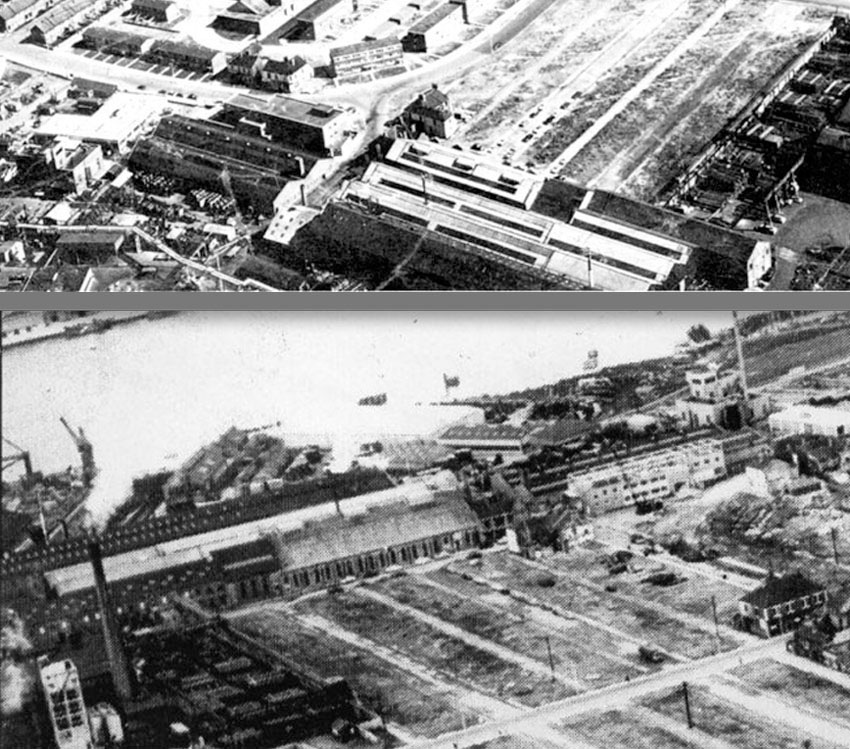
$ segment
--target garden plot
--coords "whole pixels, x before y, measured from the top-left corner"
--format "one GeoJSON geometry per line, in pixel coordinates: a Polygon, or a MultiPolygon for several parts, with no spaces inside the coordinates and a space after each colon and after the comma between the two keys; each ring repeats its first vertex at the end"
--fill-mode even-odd
{"type": "Polygon", "coordinates": [[[296,611],[323,617],[349,631],[397,651],[462,684],[466,684],[481,692],[530,706],[536,706],[567,697],[571,692],[563,684],[548,677],[532,673],[496,655],[447,634],[387,605],[351,592],[344,592],[331,595],[302,600],[295,604],[296,611]]]}
{"type": "MultiPolygon", "coordinates": [[[[639,602],[622,600],[604,590],[597,590],[579,585],[583,578],[552,568],[550,573],[518,557],[501,552],[493,554],[485,554],[481,560],[469,560],[453,563],[453,569],[486,579],[510,591],[514,591],[544,605],[550,605],[561,611],[573,612],[591,620],[609,631],[615,631],[626,641],[651,644],[679,661],[702,657],[715,653],[715,639],[712,632],[698,628],[639,602]],[[540,580],[547,576],[554,578],[552,587],[541,587],[540,580]]],[[[736,645],[735,641],[723,637],[721,643],[722,649],[731,649],[736,645]]]]}
{"type": "Polygon", "coordinates": [[[566,167],[562,175],[606,189],[625,189],[626,194],[651,201],[695,156],[723,125],[763,88],[774,74],[826,28],[827,22],[813,20],[804,14],[805,8],[785,3],[748,0],[724,16],[714,28],[605,128],[566,167]]]}
{"type": "Polygon", "coordinates": [[[391,722],[418,736],[431,737],[480,722],[480,716],[462,708],[453,693],[444,691],[366,651],[305,627],[294,618],[279,611],[261,611],[239,616],[234,621],[235,626],[283,654],[289,660],[325,678],[343,677],[364,702],[391,722]]]}
{"type": "MultiPolygon", "coordinates": [[[[723,740],[740,749],[790,749],[802,746],[807,739],[820,749],[837,749],[840,745],[815,738],[806,732],[778,720],[755,714],[734,702],[716,696],[706,686],[690,684],[689,689],[690,707],[695,728],[708,735],[723,740]]],[[[683,725],[687,725],[682,690],[677,689],[663,694],[651,695],[641,700],[642,705],[683,725]]]]}
{"type": "Polygon", "coordinates": [[[415,575],[387,580],[373,586],[380,592],[408,605],[537,661],[548,668],[550,648],[556,673],[590,688],[621,681],[627,676],[634,677],[648,670],[640,664],[634,647],[629,647],[626,653],[620,653],[621,643],[606,633],[598,631],[583,623],[569,621],[553,615],[532,618],[527,605],[496,592],[487,586],[465,580],[459,576],[442,570],[423,575],[415,575]]]}
{"type": "Polygon", "coordinates": [[[768,693],[779,699],[790,700],[796,705],[841,722],[850,728],[850,691],[838,684],[790,665],[767,659],[763,659],[734,668],[730,673],[740,679],[747,685],[768,693]]]}

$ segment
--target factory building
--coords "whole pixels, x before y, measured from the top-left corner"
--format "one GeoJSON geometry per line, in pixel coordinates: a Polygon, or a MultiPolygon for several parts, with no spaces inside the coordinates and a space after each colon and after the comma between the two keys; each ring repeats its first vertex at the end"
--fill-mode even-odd
{"type": "Polygon", "coordinates": [[[723,447],[718,440],[705,439],[634,457],[616,460],[594,468],[578,471],[570,475],[566,492],[584,502],[591,515],[605,514],[639,502],[653,502],[667,499],[674,496],[685,487],[702,488],[727,476],[723,447]]]}
{"type": "Polygon", "coordinates": [[[176,4],[173,0],[132,0],[131,8],[131,12],[141,17],[161,24],[166,23],[171,23],[182,16],[176,4]]]}
{"type": "Polygon", "coordinates": [[[106,6],[106,0],[64,0],[66,1],[53,7],[35,20],[31,28],[31,38],[38,44],[49,47],[61,40],[64,36],[78,27],[89,14],[102,12],[106,6]]]}
{"type": "Polygon", "coordinates": [[[161,104],[150,98],[126,92],[119,92],[107,98],[97,110],[90,114],[65,113],[61,112],[48,117],[35,129],[35,137],[39,142],[48,143],[52,142],[57,138],[65,137],[101,146],[106,156],[112,153],[126,153],[140,134],[160,111],[161,104]]]}
{"type": "Polygon", "coordinates": [[[521,452],[526,431],[521,427],[505,423],[501,424],[492,424],[487,423],[472,425],[458,425],[450,427],[437,438],[439,443],[454,450],[471,450],[477,453],[521,452]]]}
{"type": "MultiPolygon", "coordinates": [[[[200,522],[208,513],[168,520],[171,535],[156,530],[157,523],[128,526],[118,551],[115,538],[103,538],[103,574],[109,582],[109,595],[119,615],[160,605],[170,594],[191,595],[207,607],[227,609],[258,600],[297,594],[305,587],[313,587],[344,571],[347,577],[350,561],[355,577],[371,575],[370,570],[394,564],[410,564],[419,558],[478,544],[476,518],[466,505],[463,492],[453,474],[447,471],[386,489],[352,496],[339,488],[298,497],[283,493],[269,499],[274,515],[265,512],[251,520],[225,526],[200,522]]],[[[84,544],[49,550],[53,561],[48,568],[36,555],[31,573],[23,573],[20,560],[10,575],[9,597],[31,628],[36,645],[50,647],[63,632],[99,633],[97,579],[84,544]],[[33,586],[40,577],[47,597],[33,596],[33,586]]],[[[251,503],[247,498],[228,512],[242,514],[251,503]]]]}
{"type": "Polygon", "coordinates": [[[238,131],[248,133],[294,149],[310,152],[322,157],[341,154],[347,138],[348,119],[342,111],[326,105],[316,104],[278,95],[269,101],[241,94],[228,101],[214,119],[230,125],[238,131]]]}
{"type": "Polygon", "coordinates": [[[79,674],[75,665],[69,660],[49,663],[45,655],[39,661],[39,675],[56,744],[59,749],[91,749],[92,739],[88,718],[83,698],[79,674]]]}
{"type": "Polygon", "coordinates": [[[757,419],[764,418],[767,414],[770,402],[766,396],[750,393],[748,401],[750,413],[746,413],[747,407],[744,401],[740,376],[737,371],[722,371],[715,363],[687,370],[686,377],[690,391],[687,397],[676,401],[676,409],[679,416],[690,428],[721,426],[737,429],[751,417],[757,419]]]}
{"type": "Polygon", "coordinates": [[[224,70],[227,65],[227,58],[224,52],[204,47],[188,40],[157,39],[152,46],[149,55],[153,59],[160,63],[195,71],[216,75],[224,70]]]}
{"type": "Polygon", "coordinates": [[[469,245],[469,252],[484,252],[507,264],[520,264],[570,285],[605,290],[646,290],[663,286],[671,274],[688,262],[695,248],[679,239],[597,212],[591,202],[594,192],[556,181],[543,180],[526,171],[506,166],[474,152],[468,152],[429,142],[397,139],[386,153],[383,162],[373,162],[360,180],[349,183],[341,198],[423,228],[460,250],[469,245]]]}
{"type": "Polygon", "coordinates": [[[308,524],[299,529],[274,538],[281,559],[282,583],[292,594],[299,594],[312,589],[327,588],[341,581],[374,575],[390,567],[412,564],[419,560],[478,546],[478,519],[458,491],[421,504],[399,503],[391,507],[370,509],[358,516],[330,518],[321,522],[308,524]]]}
{"type": "Polygon", "coordinates": [[[169,115],[162,119],[151,137],[139,143],[131,155],[130,164],[131,169],[165,174],[219,191],[223,189],[222,174],[225,167],[230,175],[231,188],[237,198],[254,203],[261,211],[270,212],[275,198],[288,182],[307,178],[319,160],[313,155],[255,134],[243,132],[224,122],[194,119],[178,115],[169,115]]]}
{"type": "Polygon", "coordinates": [[[459,120],[455,117],[449,96],[443,92],[434,84],[431,88],[418,96],[405,110],[403,117],[410,132],[413,137],[423,134],[431,137],[446,138],[452,137],[459,127],[459,120]]]}
{"type": "Polygon", "coordinates": [[[273,7],[264,0],[239,0],[217,15],[213,23],[214,28],[242,34],[248,36],[266,37],[282,28],[288,21],[291,15],[288,5],[273,7]]]}
{"type": "Polygon", "coordinates": [[[768,418],[768,423],[772,434],[776,437],[780,437],[792,435],[807,435],[811,434],[838,437],[850,435],[850,409],[837,407],[820,407],[805,405],[793,405],[781,411],[771,414],[768,418]]]}
{"type": "Polygon", "coordinates": [[[404,50],[408,52],[419,53],[431,52],[456,38],[464,21],[464,9],[462,5],[450,2],[446,2],[438,7],[410,28],[407,35],[402,40],[404,50]]]}
{"type": "Polygon", "coordinates": [[[330,52],[331,68],[333,77],[341,79],[366,73],[393,69],[402,65],[403,52],[401,44],[397,38],[390,37],[366,41],[341,47],[332,48],[330,52]]]}
{"type": "Polygon", "coordinates": [[[356,3],[352,0],[317,0],[299,13],[288,26],[288,30],[283,31],[288,36],[293,35],[302,40],[320,40],[329,34],[340,21],[354,12],[356,3]]]}

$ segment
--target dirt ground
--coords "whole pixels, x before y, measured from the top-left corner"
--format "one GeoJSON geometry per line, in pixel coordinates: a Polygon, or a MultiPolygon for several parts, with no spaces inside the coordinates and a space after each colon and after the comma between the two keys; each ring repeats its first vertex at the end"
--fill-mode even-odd
{"type": "Polygon", "coordinates": [[[665,749],[686,749],[692,745],[666,730],[652,725],[627,708],[588,714],[565,721],[559,727],[567,737],[578,736],[596,745],[612,749],[657,749],[661,746],[665,749]]]}
{"type": "MultiPolygon", "coordinates": [[[[700,685],[691,685],[689,689],[690,702],[694,725],[699,730],[742,749],[788,749],[801,746],[803,741],[807,739],[821,749],[837,749],[836,745],[813,739],[804,732],[775,720],[771,721],[752,714],[740,706],[712,694],[708,687],[700,685]]],[[[674,691],[649,696],[641,701],[642,705],[687,726],[682,693],[678,688],[674,691]]]]}
{"type": "Polygon", "coordinates": [[[368,706],[417,736],[430,737],[476,724],[481,717],[460,708],[451,694],[443,694],[435,687],[367,652],[320,633],[309,630],[298,623],[295,619],[277,611],[262,611],[241,616],[234,621],[234,625],[278,650],[295,663],[311,670],[326,678],[341,677],[347,680],[355,691],[368,706]]]}
{"type": "Polygon", "coordinates": [[[525,705],[536,706],[566,697],[571,693],[560,683],[530,672],[493,654],[448,635],[408,615],[376,601],[345,592],[335,595],[302,600],[295,605],[297,610],[319,615],[331,620],[343,628],[397,650],[426,665],[437,673],[445,674],[463,684],[470,684],[482,692],[515,700],[525,705]]]}
{"type": "MultiPolygon", "coordinates": [[[[693,626],[656,607],[641,604],[640,600],[628,600],[600,588],[587,587],[579,584],[584,578],[584,573],[560,569],[555,558],[544,560],[549,575],[555,578],[554,586],[541,587],[540,580],[547,572],[518,557],[505,552],[485,555],[476,566],[467,562],[458,562],[452,566],[458,570],[489,579],[510,591],[515,591],[542,605],[551,605],[563,611],[577,612],[603,625],[610,625],[627,637],[622,637],[622,655],[636,657],[635,638],[661,649],[679,660],[709,655],[715,652],[716,645],[713,633],[707,629],[693,626]]],[[[722,636],[721,647],[726,650],[735,647],[735,641],[722,636]]]]}
{"type": "Polygon", "coordinates": [[[850,726],[850,691],[832,682],[788,665],[767,659],[763,659],[734,669],[731,673],[754,687],[774,694],[778,697],[792,700],[796,703],[850,726]]]}
{"type": "Polygon", "coordinates": [[[810,248],[819,248],[833,246],[844,246],[850,243],[850,205],[816,195],[803,193],[803,204],[789,206],[783,210],[788,220],[779,230],[772,240],[775,245],[787,247],[800,252],[810,248]]]}

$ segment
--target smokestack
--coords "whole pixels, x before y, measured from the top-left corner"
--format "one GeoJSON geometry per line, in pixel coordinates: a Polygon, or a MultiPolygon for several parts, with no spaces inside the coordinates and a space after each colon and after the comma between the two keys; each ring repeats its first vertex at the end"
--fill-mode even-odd
{"type": "Polygon", "coordinates": [[[92,539],[88,544],[88,550],[94,574],[96,591],[99,606],[107,656],[114,688],[119,698],[123,701],[131,699],[132,695],[132,690],[126,658],[120,641],[118,628],[108,591],[106,578],[103,565],[100,545],[97,539],[92,539]]]}
{"type": "Polygon", "coordinates": [[[739,328],[737,312],[732,311],[733,321],[733,326],[741,380],[741,384],[744,396],[744,401],[747,411],[747,420],[752,416],[752,411],[750,401],[743,348],[743,343],[739,328]]]}

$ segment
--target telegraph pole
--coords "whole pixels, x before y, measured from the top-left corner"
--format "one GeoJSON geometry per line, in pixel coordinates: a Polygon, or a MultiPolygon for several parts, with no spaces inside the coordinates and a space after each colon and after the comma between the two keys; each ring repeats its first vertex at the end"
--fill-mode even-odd
{"type": "Polygon", "coordinates": [[[838,537],[838,531],[837,526],[833,525],[830,530],[834,556],[834,561],[836,566],[840,565],[839,558],[838,545],[837,541],[838,537]]]}
{"type": "Polygon", "coordinates": [[[554,661],[551,646],[550,638],[547,634],[545,638],[547,647],[548,657],[549,663],[552,676],[551,677],[554,682],[555,678],[556,678],[555,673],[554,661]]]}
{"type": "Polygon", "coordinates": [[[682,689],[688,727],[690,730],[694,727],[691,713],[689,695],[687,682],[682,682],[682,689]]]}
{"type": "Polygon", "coordinates": [[[720,651],[720,638],[718,617],[717,613],[716,596],[712,595],[711,600],[715,629],[716,647],[716,651],[719,655],[720,651]]]}

